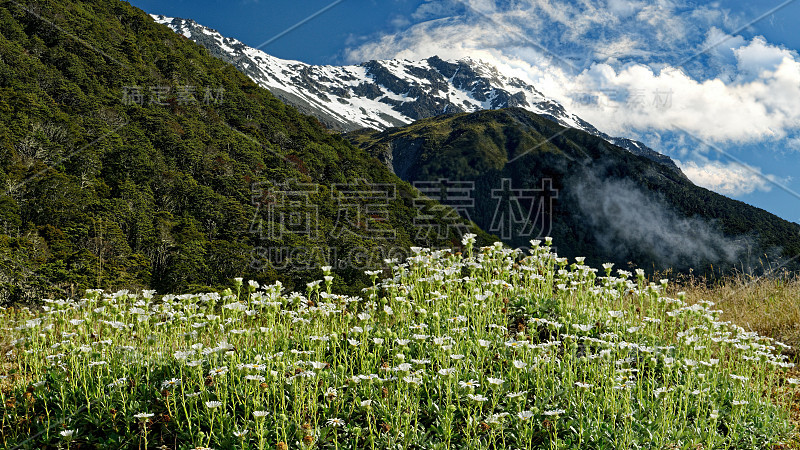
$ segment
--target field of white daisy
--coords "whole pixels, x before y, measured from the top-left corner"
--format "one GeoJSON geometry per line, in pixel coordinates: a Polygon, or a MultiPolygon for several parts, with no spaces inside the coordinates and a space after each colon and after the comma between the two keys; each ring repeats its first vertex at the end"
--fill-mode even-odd
{"type": "Polygon", "coordinates": [[[553,254],[550,241],[536,242],[527,256],[499,245],[474,249],[474,236],[467,235],[464,253],[414,248],[414,256],[403,262],[389,260],[387,272],[368,272],[374,285],[357,298],[332,293],[332,268],[323,266],[320,280],[308,284],[306,292],[285,292],[280,283],[266,286],[236,280],[231,291],[193,295],[90,291],[79,300],[45,300],[43,308],[9,308],[0,312],[3,352],[0,392],[3,410],[0,436],[4,448],[355,449],[557,449],[772,448],[789,440],[793,432],[787,403],[798,380],[786,374],[793,365],[782,353],[786,345],[723,320],[712,302],[689,302],[681,291],[670,297],[669,281],[647,282],[642,271],[615,270],[609,263],[598,270],[553,254]]]}

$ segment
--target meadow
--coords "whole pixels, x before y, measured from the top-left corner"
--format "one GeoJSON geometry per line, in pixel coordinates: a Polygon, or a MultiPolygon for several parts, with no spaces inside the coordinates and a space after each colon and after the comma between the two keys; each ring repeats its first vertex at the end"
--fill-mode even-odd
{"type": "Polygon", "coordinates": [[[151,291],[106,293],[94,289],[78,300],[44,300],[41,308],[9,307],[0,312],[3,359],[0,381],[3,412],[0,432],[3,448],[67,448],[428,449],[645,449],[778,448],[789,444],[795,433],[791,415],[796,388],[790,347],[774,337],[795,338],[796,282],[772,286],[742,281],[743,286],[710,290],[696,283],[683,290],[666,279],[648,281],[642,270],[626,271],[607,264],[595,269],[552,253],[550,240],[534,241],[529,255],[499,245],[474,249],[474,235],[465,236],[463,253],[419,248],[405,261],[387,261],[389,270],[368,272],[373,284],[357,298],[332,293],[333,272],[322,266],[319,280],[309,283],[305,292],[285,292],[281,283],[263,286],[237,278],[230,289],[217,293],[160,296],[151,291]],[[774,309],[776,318],[748,323],[774,309]],[[726,313],[710,299],[733,309],[726,313]]]}

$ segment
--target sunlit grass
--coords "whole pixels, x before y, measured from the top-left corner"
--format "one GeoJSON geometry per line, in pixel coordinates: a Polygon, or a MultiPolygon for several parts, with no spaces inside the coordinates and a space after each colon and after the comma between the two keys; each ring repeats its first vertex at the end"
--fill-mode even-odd
{"type": "Polygon", "coordinates": [[[407,262],[389,261],[387,272],[368,272],[375,284],[360,297],[339,296],[330,291],[334,275],[327,266],[304,293],[284,292],[280,283],[268,286],[236,280],[233,290],[200,295],[156,296],[151,292],[108,294],[92,290],[81,300],[46,300],[43,310],[6,309],[0,317],[5,332],[2,437],[4,446],[28,448],[83,446],[111,448],[397,448],[767,448],[788,440],[792,429],[786,404],[797,380],[784,374],[793,366],[781,352],[786,345],[723,320],[717,305],[671,292],[668,280],[649,284],[641,271],[631,273],[606,265],[599,271],[557,256],[539,242],[527,257],[498,245],[475,250],[468,235],[464,254],[416,248],[407,262]]]}
{"type": "MultiPolygon", "coordinates": [[[[715,280],[699,279],[692,277],[682,277],[677,284],[669,286],[671,293],[683,291],[689,304],[702,300],[712,300],[723,312],[721,318],[737,324],[748,330],[779,340],[791,346],[791,348],[783,349],[783,353],[789,355],[792,361],[797,362],[799,355],[796,350],[800,347],[800,278],[795,274],[778,270],[767,270],[766,274],[757,275],[739,274],[726,276],[715,280]]],[[[781,389],[785,390],[784,406],[791,411],[791,419],[796,428],[800,428],[800,390],[789,384],[783,384],[781,389]]],[[[800,436],[796,434],[789,448],[800,449],[800,436]]],[[[787,378],[800,378],[800,371],[796,367],[788,373],[787,378]]]]}
{"type": "Polygon", "coordinates": [[[685,291],[687,302],[693,303],[703,299],[715,302],[720,309],[725,310],[721,318],[738,324],[748,330],[783,341],[795,348],[800,344],[800,278],[787,272],[762,276],[743,275],[729,276],[711,283],[705,280],[689,279],[685,280],[676,288],[685,291]]]}

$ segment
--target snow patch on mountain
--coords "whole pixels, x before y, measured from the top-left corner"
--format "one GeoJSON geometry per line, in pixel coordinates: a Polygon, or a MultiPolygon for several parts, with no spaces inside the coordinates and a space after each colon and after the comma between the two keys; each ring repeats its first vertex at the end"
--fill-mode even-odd
{"type": "Polygon", "coordinates": [[[155,21],[207,48],[212,55],[231,63],[261,86],[268,89],[281,100],[318,119],[330,128],[341,131],[351,131],[363,128],[383,129],[406,125],[420,119],[446,114],[512,107],[520,107],[553,120],[561,125],[582,130],[601,137],[611,143],[681,171],[669,157],[656,152],[639,142],[624,138],[610,137],[579,117],[569,112],[559,103],[546,97],[533,86],[517,78],[504,75],[491,65],[468,58],[455,61],[445,61],[435,56],[421,61],[398,60],[370,61],[358,65],[340,66],[311,65],[298,61],[280,59],[190,20],[151,14],[155,21]]]}

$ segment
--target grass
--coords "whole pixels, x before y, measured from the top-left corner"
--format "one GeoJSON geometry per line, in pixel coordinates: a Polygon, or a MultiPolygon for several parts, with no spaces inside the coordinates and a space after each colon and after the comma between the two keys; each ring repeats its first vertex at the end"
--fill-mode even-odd
{"type": "MultiPolygon", "coordinates": [[[[735,323],[750,331],[779,340],[792,347],[782,351],[795,363],[800,362],[800,355],[797,351],[800,347],[800,276],[785,272],[765,276],[755,276],[741,273],[716,280],[709,280],[684,277],[671,287],[671,294],[681,291],[685,292],[687,302],[694,303],[703,300],[713,301],[723,312],[721,319],[735,323]]],[[[788,385],[787,402],[782,405],[791,412],[791,419],[796,428],[800,430],[800,392],[788,385]]],[[[797,433],[786,448],[800,449],[800,438],[797,433]]],[[[787,378],[800,378],[800,370],[794,368],[788,373],[787,378]]]]}
{"type": "MultiPolygon", "coordinates": [[[[587,448],[773,448],[791,443],[795,378],[783,344],[726,320],[727,314],[744,314],[745,306],[724,313],[705,299],[722,288],[704,292],[698,282],[680,293],[668,281],[648,282],[641,271],[594,269],[551,253],[548,240],[526,256],[498,245],[473,250],[472,236],[466,236],[464,254],[418,248],[406,262],[388,261],[389,270],[369,272],[374,285],[357,298],[331,293],[333,276],[328,267],[303,293],[284,291],[280,282],[267,287],[237,279],[234,288],[220,293],[157,296],[149,293],[91,291],[78,300],[45,300],[42,309],[8,308],[0,316],[5,336],[0,437],[5,448],[300,448],[304,449],[587,448]]],[[[789,287],[781,294],[795,300],[789,287]]]]}
{"type": "Polygon", "coordinates": [[[785,352],[794,358],[797,358],[796,349],[800,348],[800,279],[797,275],[784,274],[761,277],[740,274],[727,277],[721,280],[711,282],[691,278],[680,280],[676,287],[684,291],[688,302],[693,303],[702,300],[713,301],[723,312],[722,319],[736,323],[748,330],[777,339],[791,345],[794,348],[785,352]]]}

